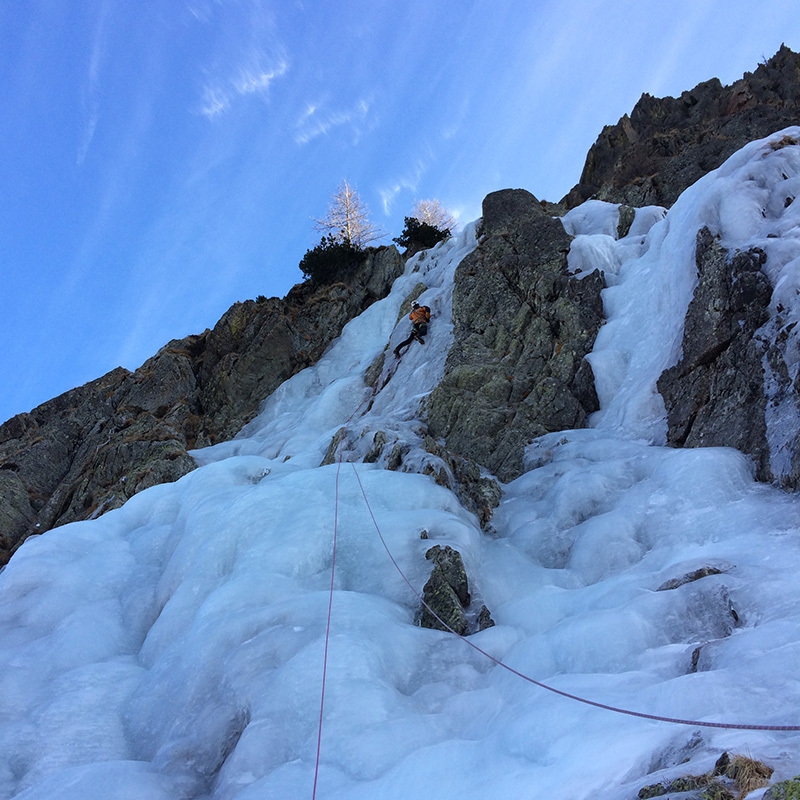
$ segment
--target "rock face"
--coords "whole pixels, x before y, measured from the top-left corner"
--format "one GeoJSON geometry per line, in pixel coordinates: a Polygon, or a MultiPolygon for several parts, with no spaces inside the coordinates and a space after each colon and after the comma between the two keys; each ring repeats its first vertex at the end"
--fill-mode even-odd
{"type": "Polygon", "coordinates": [[[657,384],[667,409],[668,443],[675,446],[732,446],[752,456],[759,480],[771,480],[770,457],[766,433],[763,359],[766,345],[756,333],[769,318],[768,307],[772,292],[768,277],[760,270],[766,255],[759,249],[729,254],[705,227],[697,235],[696,260],[699,281],[686,316],[682,346],[683,358],[678,364],[662,373],[657,384]]]}
{"type": "MultiPolygon", "coordinates": [[[[471,624],[466,613],[471,601],[468,578],[461,554],[450,546],[435,545],[426,552],[426,558],[434,563],[431,574],[423,589],[422,602],[418,616],[418,622],[421,627],[444,631],[450,631],[462,636],[485,630],[496,625],[488,608],[482,604],[471,624]]],[[[423,531],[425,539],[428,531],[423,531]]]]}
{"type": "Polygon", "coordinates": [[[502,493],[500,485],[494,478],[483,474],[480,465],[473,460],[460,455],[452,454],[429,435],[425,437],[424,446],[427,452],[439,458],[446,465],[447,470],[437,472],[432,464],[423,469],[423,473],[431,474],[437,482],[455,492],[463,506],[477,516],[482,529],[488,529],[494,510],[499,504],[502,493]]]}
{"type": "Polygon", "coordinates": [[[445,438],[448,449],[483,464],[504,482],[521,475],[523,448],[535,437],[551,431],[583,427],[588,413],[598,408],[591,370],[584,357],[591,349],[602,320],[601,290],[605,284],[599,271],[580,280],[567,274],[566,257],[571,241],[560,222],[546,214],[537,199],[524,189],[499,191],[487,196],[483,204],[483,237],[478,247],[456,269],[453,303],[454,343],[447,359],[444,378],[431,395],[426,412],[431,435],[445,438]]]}
{"type": "Polygon", "coordinates": [[[122,504],[127,497],[153,484],[175,480],[193,468],[193,462],[186,451],[186,440],[174,423],[174,414],[179,412],[180,370],[172,371],[176,361],[174,354],[165,354],[164,359],[151,359],[138,374],[118,369],[95,381],[68,392],[0,426],[0,483],[4,558],[27,533],[44,531],[55,525],[90,517],[122,504]],[[154,390],[146,397],[141,390],[146,375],[152,375],[154,390]]]}
{"type": "Polygon", "coordinates": [[[177,480],[196,466],[187,451],[228,439],[257,414],[260,402],[292,375],[316,361],[347,322],[389,291],[394,280],[402,272],[403,261],[395,247],[372,250],[351,283],[316,287],[307,283],[294,287],[283,301],[276,298],[234,304],[211,331],[171,342],[134,372],[119,368],[90,383],[66,393],[0,425],[0,565],[27,535],[77,520],[86,519],[123,504],[133,494],[155,484],[177,480]]]}
{"type": "MultiPolygon", "coordinates": [[[[262,298],[233,305],[212,330],[171,342],[133,373],[120,368],[0,425],[0,565],[28,534],[104,513],[148,486],[177,479],[195,467],[188,451],[230,438],[257,413],[259,403],[294,373],[316,362],[347,321],[386,294],[404,265],[395,247],[373,250],[351,282],[322,286],[299,284],[283,300],[262,298]]],[[[456,270],[453,306],[454,338],[442,382],[430,396],[425,410],[433,477],[452,488],[487,528],[501,491],[491,474],[506,482],[521,474],[524,445],[546,432],[581,427],[597,405],[592,373],[586,359],[602,321],[603,276],[597,273],[579,279],[568,274],[565,262],[571,239],[545,210],[558,211],[522,189],[491,193],[484,201],[482,241],[456,270]]],[[[790,370],[794,322],[766,318],[771,289],[761,270],[762,252],[728,254],[703,230],[696,245],[700,281],[686,321],[682,361],[662,375],[657,385],[668,410],[669,442],[675,446],[730,445],[752,455],[759,478],[794,488],[800,485],[800,439],[794,430],[782,445],[780,460],[770,450],[770,418],[787,411],[800,421],[800,378],[790,370]]],[[[589,153],[580,183],[562,202],[572,207],[591,195],[620,204],[620,235],[633,220],[632,206],[672,204],[681,191],[749,141],[796,122],[800,114],[800,56],[785,48],[729,88],[712,79],[675,99],[643,96],[630,115],[604,130],[589,153]]],[[[373,459],[386,458],[388,468],[401,468],[404,453],[398,442],[374,442],[373,459]]]]}
{"type": "Polygon", "coordinates": [[[724,87],[717,78],[704,82],[677,98],[657,98],[644,94],[631,112],[614,125],[605,127],[588,154],[579,184],[561,201],[571,209],[590,197],[635,206],[654,205],[671,206],[681,192],[705,174],[721,165],[729,156],[749,142],[795,124],[800,116],[800,55],[783,46],[776,55],[734,84],[724,87]]]}
{"type": "Polygon", "coordinates": [[[443,548],[437,545],[426,552],[426,558],[434,560],[434,566],[430,577],[423,588],[423,603],[419,623],[421,627],[445,631],[451,630],[460,635],[466,635],[468,626],[465,610],[471,600],[467,589],[467,578],[461,554],[447,546],[443,548]]]}

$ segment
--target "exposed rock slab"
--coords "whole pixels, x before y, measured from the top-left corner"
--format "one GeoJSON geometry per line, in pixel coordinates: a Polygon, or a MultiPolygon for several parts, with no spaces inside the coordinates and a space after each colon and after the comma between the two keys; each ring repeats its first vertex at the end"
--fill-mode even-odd
{"type": "Polygon", "coordinates": [[[710,566],[705,566],[687,573],[677,578],[670,579],[659,586],[656,591],[666,591],[675,589],[709,576],[722,574],[723,570],[718,567],[710,566]]]}
{"type": "Polygon", "coordinates": [[[521,475],[523,447],[534,438],[550,431],[582,427],[589,413],[598,407],[591,370],[584,357],[591,349],[602,320],[601,290],[605,284],[599,271],[580,280],[568,274],[566,260],[571,240],[559,221],[547,215],[536,198],[524,189],[498,191],[487,196],[483,205],[483,237],[478,247],[456,269],[453,302],[454,342],[447,359],[443,380],[431,395],[426,413],[432,435],[445,438],[448,449],[484,465],[504,482],[521,475]]]}
{"type": "Polygon", "coordinates": [[[761,270],[766,255],[759,249],[731,254],[717,242],[706,227],[697,234],[696,259],[699,280],[686,316],[682,346],[683,356],[679,363],[662,373],[656,385],[667,407],[668,443],[674,446],[729,446],[753,456],[758,479],[771,480],[769,449],[766,435],[763,355],[767,347],[756,333],[769,318],[768,308],[772,292],[768,278],[761,270]]]}

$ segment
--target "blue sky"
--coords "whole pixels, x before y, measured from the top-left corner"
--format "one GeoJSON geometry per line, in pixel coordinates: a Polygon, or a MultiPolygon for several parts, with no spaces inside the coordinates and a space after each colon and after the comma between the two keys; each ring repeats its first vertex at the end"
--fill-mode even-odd
{"type": "Polygon", "coordinates": [[[302,277],[296,264],[319,239],[311,219],[325,214],[331,193],[344,178],[356,187],[390,242],[417,199],[436,198],[464,222],[477,217],[486,192],[522,186],[543,199],[559,200],[577,181],[588,149],[604,125],[615,123],[645,93],[674,96],[715,75],[730,84],[785,44],[800,51],[800,18],[793,0],[678,0],[575,0],[568,4],[551,0],[440,0],[307,2],[284,0],[0,0],[0,270],[0,421],[121,365],[133,370],[168,341],[210,328],[235,300],[283,294],[302,277]]]}

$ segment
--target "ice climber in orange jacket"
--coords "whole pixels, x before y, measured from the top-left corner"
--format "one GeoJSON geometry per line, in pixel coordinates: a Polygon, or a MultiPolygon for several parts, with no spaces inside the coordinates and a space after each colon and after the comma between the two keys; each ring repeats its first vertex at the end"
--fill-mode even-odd
{"type": "Polygon", "coordinates": [[[412,323],[412,330],[410,336],[398,345],[394,350],[395,356],[399,358],[404,347],[409,346],[415,339],[421,344],[425,344],[423,336],[427,334],[427,328],[431,317],[430,308],[427,306],[420,306],[417,302],[412,302],[412,308],[409,317],[412,323]]]}

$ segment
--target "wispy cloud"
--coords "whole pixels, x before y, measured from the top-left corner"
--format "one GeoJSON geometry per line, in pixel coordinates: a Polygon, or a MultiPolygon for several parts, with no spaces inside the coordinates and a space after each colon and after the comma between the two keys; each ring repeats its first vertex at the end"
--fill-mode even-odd
{"type": "Polygon", "coordinates": [[[77,154],[77,165],[83,164],[95,134],[100,117],[100,104],[98,98],[98,88],[101,66],[106,51],[106,30],[109,11],[109,3],[105,2],[101,6],[94,34],[88,72],[88,78],[83,90],[82,99],[82,106],[87,119],[79,142],[77,154]]]}
{"type": "Polygon", "coordinates": [[[462,131],[469,118],[470,106],[470,95],[465,95],[461,100],[454,115],[444,123],[440,130],[439,136],[442,140],[447,142],[458,136],[462,131]]]}
{"type": "Polygon", "coordinates": [[[392,212],[393,205],[397,198],[403,191],[416,192],[418,189],[423,177],[428,170],[429,165],[427,161],[419,157],[406,174],[402,176],[389,185],[379,190],[382,202],[384,213],[388,215],[392,212]]]}
{"type": "Polygon", "coordinates": [[[281,59],[275,67],[266,70],[257,66],[240,67],[236,73],[230,78],[208,84],[204,87],[200,111],[203,116],[212,119],[228,110],[237,99],[256,94],[265,95],[274,81],[286,75],[289,70],[289,64],[285,59],[281,59]]]}
{"type": "Polygon", "coordinates": [[[372,98],[361,98],[352,107],[342,110],[326,110],[319,106],[325,104],[308,104],[295,126],[295,141],[301,145],[305,145],[317,137],[326,135],[336,128],[349,127],[352,131],[356,141],[360,139],[364,132],[370,128],[373,121],[370,114],[372,103],[372,98]]]}
{"type": "Polygon", "coordinates": [[[290,60],[278,30],[272,0],[239,0],[235,2],[220,0],[186,0],[188,12],[193,22],[199,24],[204,44],[208,49],[201,59],[205,64],[197,111],[208,119],[215,119],[229,110],[238,102],[254,96],[265,97],[275,81],[290,72],[290,60]]]}

